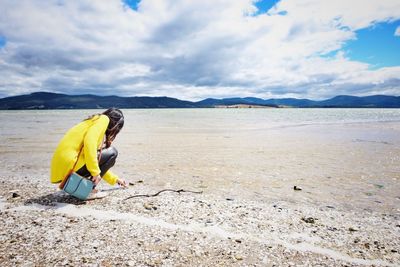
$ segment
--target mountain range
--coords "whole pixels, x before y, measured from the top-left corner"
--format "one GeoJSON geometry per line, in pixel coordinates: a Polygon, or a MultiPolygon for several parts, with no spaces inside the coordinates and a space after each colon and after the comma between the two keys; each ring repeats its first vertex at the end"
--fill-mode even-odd
{"type": "Polygon", "coordinates": [[[282,107],[313,108],[317,107],[330,108],[400,108],[400,96],[375,95],[362,97],[343,95],[337,96],[330,99],[319,101],[304,99],[289,98],[275,99],[264,99],[251,97],[239,98],[230,98],[218,99],[210,98],[196,102],[186,101],[168,97],[143,97],[139,96],[131,97],[84,95],[71,95],[43,92],[30,93],[31,94],[0,98],[0,110],[36,109],[102,109],[110,107],[127,108],[203,108],[226,107],[241,105],[246,105],[246,107],[282,107]]]}

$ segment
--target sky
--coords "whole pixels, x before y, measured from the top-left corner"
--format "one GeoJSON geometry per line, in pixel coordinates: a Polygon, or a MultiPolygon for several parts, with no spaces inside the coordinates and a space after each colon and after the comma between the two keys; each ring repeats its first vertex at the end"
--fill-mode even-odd
{"type": "Polygon", "coordinates": [[[293,97],[320,100],[339,95],[352,95],[361,96],[379,94],[400,96],[400,0],[227,0],[122,0],[92,1],[84,0],[0,0],[0,97],[4,97],[41,91],[70,94],[84,94],[134,96],[165,96],[194,101],[210,98],[240,97],[279,98],[293,97]]]}

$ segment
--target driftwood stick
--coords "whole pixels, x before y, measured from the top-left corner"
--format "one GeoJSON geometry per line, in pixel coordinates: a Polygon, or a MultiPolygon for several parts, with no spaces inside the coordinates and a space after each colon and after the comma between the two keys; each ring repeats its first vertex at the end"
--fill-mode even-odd
{"type": "Polygon", "coordinates": [[[177,190],[171,189],[163,189],[154,194],[143,194],[133,195],[128,197],[124,199],[124,201],[132,198],[143,197],[154,197],[159,195],[160,193],[169,191],[171,192],[175,192],[179,194],[183,192],[198,194],[200,194],[204,192],[202,191],[194,191],[181,189],[177,190]]]}

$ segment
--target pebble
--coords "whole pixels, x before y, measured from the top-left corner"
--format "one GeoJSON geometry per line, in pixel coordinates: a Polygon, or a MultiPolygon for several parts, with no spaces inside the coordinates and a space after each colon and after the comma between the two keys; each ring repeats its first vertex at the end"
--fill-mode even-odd
{"type": "Polygon", "coordinates": [[[243,257],[240,255],[236,254],[235,253],[234,258],[239,261],[243,260],[243,257]]]}
{"type": "Polygon", "coordinates": [[[12,198],[17,198],[21,196],[16,192],[12,192],[12,198]]]}
{"type": "Polygon", "coordinates": [[[309,217],[305,218],[307,217],[302,217],[301,220],[307,223],[312,223],[312,224],[316,222],[314,221],[318,220],[312,217],[309,217]]]}
{"type": "Polygon", "coordinates": [[[302,188],[295,185],[293,188],[293,190],[297,191],[301,191],[302,189],[302,188]]]}
{"type": "Polygon", "coordinates": [[[154,204],[146,202],[143,204],[143,205],[146,210],[157,210],[157,207],[154,206],[154,204]]]}

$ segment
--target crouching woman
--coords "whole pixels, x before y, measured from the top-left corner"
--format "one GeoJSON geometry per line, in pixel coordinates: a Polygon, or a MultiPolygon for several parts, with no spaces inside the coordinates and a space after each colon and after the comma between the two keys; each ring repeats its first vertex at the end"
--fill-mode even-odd
{"type": "MultiPolygon", "coordinates": [[[[118,185],[126,187],[126,182],[111,172],[110,168],[114,166],[118,153],[116,149],[111,145],[114,140],[124,125],[124,115],[119,109],[111,108],[100,114],[93,115],[69,129],[61,140],[56,149],[51,162],[51,172],[50,179],[52,183],[61,183],[71,170],[84,177],[91,179],[94,183],[94,187],[99,183],[102,178],[111,185],[120,184],[118,185]]],[[[93,194],[98,191],[93,187],[93,194]]]]}

